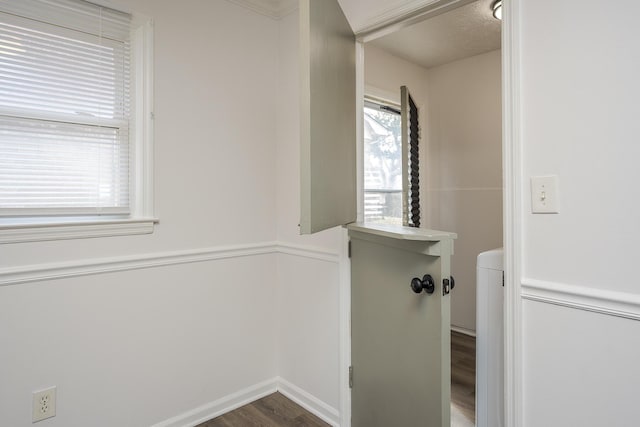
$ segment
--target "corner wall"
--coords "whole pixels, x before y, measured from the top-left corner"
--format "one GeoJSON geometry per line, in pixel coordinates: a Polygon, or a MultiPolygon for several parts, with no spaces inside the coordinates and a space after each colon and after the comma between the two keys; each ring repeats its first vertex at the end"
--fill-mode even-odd
{"type": "Polygon", "coordinates": [[[292,13],[279,21],[279,56],[277,120],[277,157],[276,161],[277,195],[277,239],[284,251],[278,255],[277,264],[276,321],[278,334],[277,339],[278,356],[277,369],[283,381],[292,387],[284,387],[284,392],[293,392],[292,397],[329,422],[338,425],[343,414],[341,406],[341,367],[340,341],[341,337],[341,294],[348,285],[339,281],[344,267],[342,249],[345,230],[337,228],[306,236],[299,235],[300,190],[299,186],[300,144],[299,113],[300,109],[298,48],[299,34],[297,13],[292,13]],[[305,393],[295,393],[296,388],[305,393]]]}
{"type": "Polygon", "coordinates": [[[501,50],[496,50],[431,68],[427,71],[428,93],[428,107],[425,124],[422,128],[428,148],[426,163],[426,187],[422,192],[427,205],[426,215],[429,228],[458,232],[451,268],[457,284],[451,299],[452,326],[475,332],[476,325],[476,258],[480,252],[502,247],[502,195],[501,50]]]}

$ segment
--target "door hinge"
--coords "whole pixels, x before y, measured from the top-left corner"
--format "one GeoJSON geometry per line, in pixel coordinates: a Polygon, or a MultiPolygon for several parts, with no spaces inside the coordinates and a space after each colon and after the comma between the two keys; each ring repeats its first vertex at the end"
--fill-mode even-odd
{"type": "Polygon", "coordinates": [[[349,369],[349,387],[350,389],[353,388],[353,366],[350,366],[349,369]]]}
{"type": "Polygon", "coordinates": [[[504,270],[502,273],[502,285],[504,288],[505,283],[504,270]]]}
{"type": "Polygon", "coordinates": [[[350,239],[348,242],[348,258],[351,258],[352,250],[352,243],[350,239]]]}

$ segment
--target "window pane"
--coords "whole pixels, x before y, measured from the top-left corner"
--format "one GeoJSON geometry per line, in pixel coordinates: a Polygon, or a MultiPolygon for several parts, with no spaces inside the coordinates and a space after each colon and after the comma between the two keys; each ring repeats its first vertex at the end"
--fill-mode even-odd
{"type": "Polygon", "coordinates": [[[378,222],[396,224],[402,224],[402,167],[401,118],[399,114],[372,108],[364,106],[364,205],[365,209],[364,216],[365,222],[378,222]]]}
{"type": "Polygon", "coordinates": [[[100,118],[123,119],[128,116],[128,80],[124,77],[129,71],[128,44],[81,33],[0,13],[0,108],[27,111],[53,112],[73,116],[100,118]]]}
{"type": "Polygon", "coordinates": [[[46,209],[48,213],[118,213],[127,213],[129,203],[128,172],[128,146],[126,135],[120,135],[125,129],[32,120],[0,117],[0,208],[0,215],[38,215],[38,209],[46,209]]]}

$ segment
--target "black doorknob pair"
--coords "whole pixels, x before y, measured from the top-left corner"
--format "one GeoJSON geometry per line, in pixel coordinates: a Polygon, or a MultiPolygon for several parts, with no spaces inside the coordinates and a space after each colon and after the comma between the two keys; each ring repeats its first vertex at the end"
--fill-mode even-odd
{"type": "MultiPolygon", "coordinates": [[[[431,275],[427,274],[421,279],[416,277],[412,279],[411,284],[411,288],[414,292],[419,294],[424,290],[428,294],[432,294],[435,289],[435,284],[433,279],[431,275]]],[[[452,275],[448,279],[444,279],[445,283],[443,290],[445,288],[447,293],[455,287],[455,281],[452,275]]]]}

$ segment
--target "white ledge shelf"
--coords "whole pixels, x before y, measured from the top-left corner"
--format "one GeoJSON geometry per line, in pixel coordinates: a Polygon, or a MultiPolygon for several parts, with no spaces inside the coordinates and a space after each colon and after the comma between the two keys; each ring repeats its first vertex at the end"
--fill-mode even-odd
{"type": "Polygon", "coordinates": [[[447,245],[446,254],[453,255],[453,240],[457,238],[456,233],[411,227],[381,224],[358,223],[353,223],[346,226],[349,232],[350,237],[368,241],[404,250],[421,253],[434,256],[441,256],[443,252],[442,244],[447,245]]]}
{"type": "Polygon", "coordinates": [[[149,234],[154,231],[154,226],[159,220],[155,218],[137,218],[135,219],[112,219],[85,221],[68,221],[41,223],[6,223],[0,225],[0,244],[74,239],[149,234]]]}
{"type": "Polygon", "coordinates": [[[457,239],[457,233],[418,228],[394,225],[369,223],[352,223],[347,225],[348,230],[358,231],[391,238],[403,240],[424,241],[439,241],[445,239],[457,239]]]}

